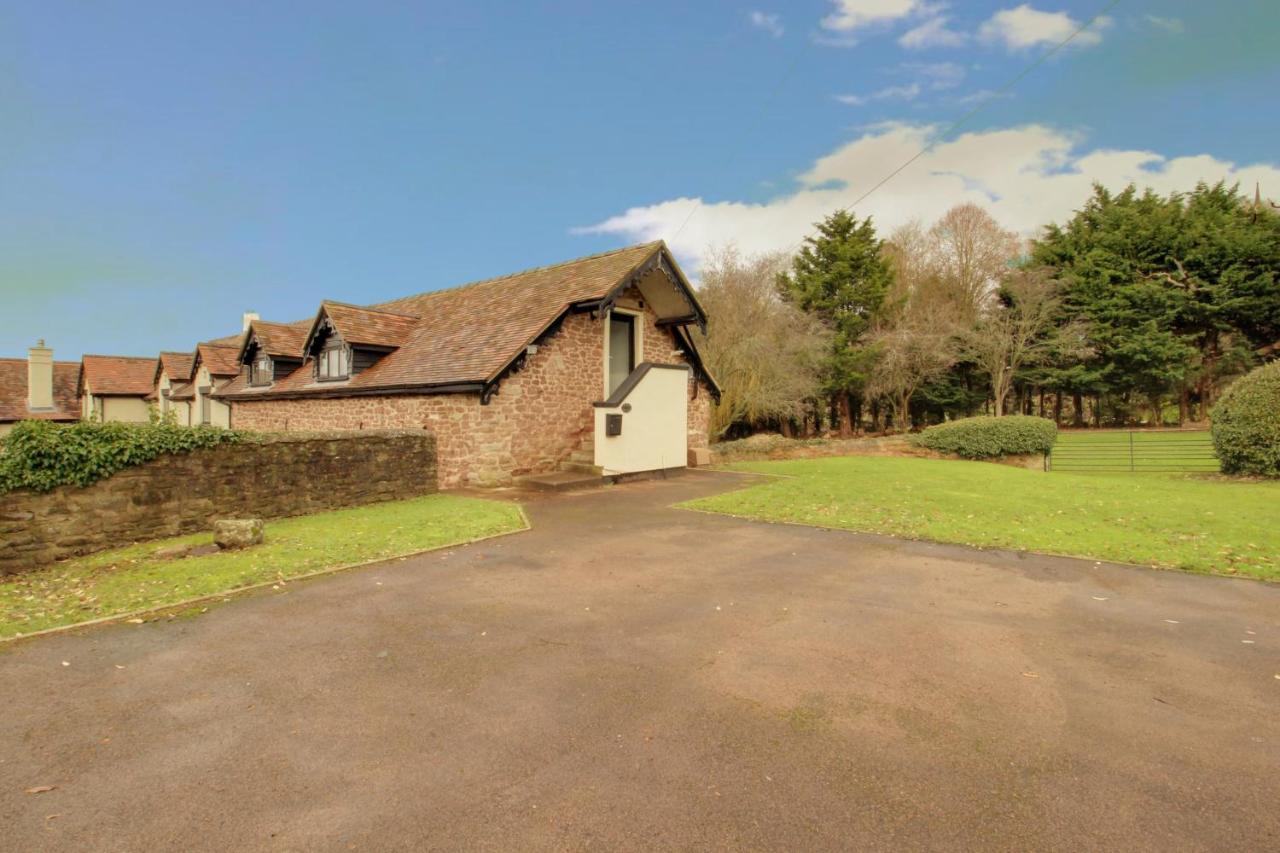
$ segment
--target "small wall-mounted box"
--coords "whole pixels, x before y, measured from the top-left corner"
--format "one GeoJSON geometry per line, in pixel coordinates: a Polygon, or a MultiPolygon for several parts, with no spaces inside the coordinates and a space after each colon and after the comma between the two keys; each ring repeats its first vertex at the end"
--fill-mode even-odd
{"type": "Polygon", "coordinates": [[[606,414],[605,419],[605,433],[607,437],[621,436],[622,432],[622,414],[606,414]]]}

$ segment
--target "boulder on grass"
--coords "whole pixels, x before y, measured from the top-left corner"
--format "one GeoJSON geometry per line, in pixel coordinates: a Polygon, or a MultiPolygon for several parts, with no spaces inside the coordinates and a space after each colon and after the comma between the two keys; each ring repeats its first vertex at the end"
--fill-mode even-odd
{"type": "Polygon", "coordinates": [[[157,559],[170,560],[183,558],[187,556],[192,546],[184,543],[159,548],[152,553],[152,556],[157,559]]]}
{"type": "Polygon", "coordinates": [[[214,522],[214,543],[221,549],[232,549],[248,547],[262,543],[264,538],[262,519],[225,519],[214,522]]]}

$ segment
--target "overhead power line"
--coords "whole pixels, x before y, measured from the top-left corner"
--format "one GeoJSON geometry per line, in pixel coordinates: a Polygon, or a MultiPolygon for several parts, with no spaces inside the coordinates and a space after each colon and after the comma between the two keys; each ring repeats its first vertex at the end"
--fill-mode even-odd
{"type": "MultiPolygon", "coordinates": [[[[994,92],[992,96],[981,102],[950,125],[911,157],[888,174],[850,204],[839,209],[848,212],[860,204],[933,149],[942,141],[984,110],[991,102],[1008,93],[1044,62],[1061,51],[1076,38],[1119,5],[1122,0],[1113,0],[1084,22],[1063,39],[1036,59],[994,92]]],[[[754,133],[763,122],[765,109],[775,98],[798,64],[797,59],[792,62],[765,100],[757,120],[747,133],[754,133]]],[[[702,198],[697,198],[678,228],[668,239],[673,244],[694,216],[702,208],[702,198]]],[[[794,250],[806,240],[807,236],[791,245],[787,251],[794,250]]]]}
{"type": "MultiPolygon", "coordinates": [[[[983,110],[993,101],[1009,92],[1043,63],[1063,49],[1078,36],[1115,8],[1122,0],[1112,0],[1108,4],[1079,26],[1063,39],[1041,55],[1002,86],[989,98],[981,102],[950,125],[912,156],[888,174],[850,204],[838,209],[845,212],[851,211],[922,157],[926,155],[945,139],[983,110]]],[[[787,251],[793,250],[803,244],[806,237],[791,245],[787,251]]]]}

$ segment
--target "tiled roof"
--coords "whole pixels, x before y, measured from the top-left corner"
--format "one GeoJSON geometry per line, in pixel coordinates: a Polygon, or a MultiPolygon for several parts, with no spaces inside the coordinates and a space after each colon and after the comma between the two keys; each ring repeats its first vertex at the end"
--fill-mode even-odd
{"type": "Polygon", "coordinates": [[[203,343],[214,346],[235,347],[239,347],[243,340],[244,332],[234,334],[222,337],[203,342],[203,343]]]}
{"type": "Polygon", "coordinates": [[[190,400],[194,399],[194,389],[192,383],[183,383],[172,386],[169,398],[172,401],[177,401],[190,400]]]}
{"type": "Polygon", "coordinates": [[[303,347],[312,324],[311,320],[297,322],[288,324],[254,320],[251,327],[252,337],[270,356],[278,357],[301,358],[303,347]]]}
{"type": "Polygon", "coordinates": [[[84,355],[82,362],[83,381],[94,395],[105,396],[135,396],[144,397],[153,390],[157,358],[93,355],[84,355]]]}
{"type": "Polygon", "coordinates": [[[191,352],[160,352],[159,357],[159,371],[163,371],[172,383],[187,381],[191,375],[194,356],[191,352]]]}
{"type": "Polygon", "coordinates": [[[419,322],[418,315],[393,312],[375,308],[366,308],[326,300],[322,305],[322,311],[329,319],[344,341],[351,345],[395,348],[403,346],[419,322]]]}
{"type": "Polygon", "coordinates": [[[77,384],[80,367],[78,362],[55,361],[53,365],[53,395],[54,411],[33,413],[28,410],[28,363],[26,359],[0,358],[0,422],[9,422],[27,419],[37,419],[61,421],[79,420],[80,409],[77,391],[77,384]]]}
{"type": "Polygon", "coordinates": [[[197,349],[198,360],[207,367],[212,376],[228,376],[238,374],[240,370],[238,346],[219,345],[206,342],[198,344],[197,349]]]}
{"type": "Polygon", "coordinates": [[[344,324],[361,338],[378,338],[384,347],[399,334],[403,343],[369,368],[344,382],[316,382],[310,362],[268,388],[252,388],[242,376],[228,385],[223,394],[242,395],[374,390],[381,389],[480,383],[492,380],[530,343],[570,306],[603,298],[664,247],[661,242],[652,242],[470,284],[465,286],[411,296],[361,309],[339,303],[324,303],[324,309],[341,332],[344,324]]]}

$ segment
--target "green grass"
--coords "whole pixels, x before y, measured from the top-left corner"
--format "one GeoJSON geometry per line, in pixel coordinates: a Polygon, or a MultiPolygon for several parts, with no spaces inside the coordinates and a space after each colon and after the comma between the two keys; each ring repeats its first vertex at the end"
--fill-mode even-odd
{"type": "Polygon", "coordinates": [[[946,542],[1075,556],[1152,566],[1280,580],[1280,482],[1251,482],[1178,475],[1047,474],[991,463],[907,458],[839,457],[833,458],[733,464],[730,469],[784,475],[738,491],[692,501],[681,506],[756,519],[830,527],[946,542]]]}
{"type": "Polygon", "coordinates": [[[515,504],[449,495],[430,496],[272,521],[265,524],[265,543],[254,548],[165,561],[152,556],[157,549],[171,544],[212,542],[208,533],[146,543],[87,556],[0,582],[0,638],[140,610],[174,604],[192,598],[230,591],[271,580],[284,580],[324,569],[423,551],[524,528],[525,520],[515,504]]]}

